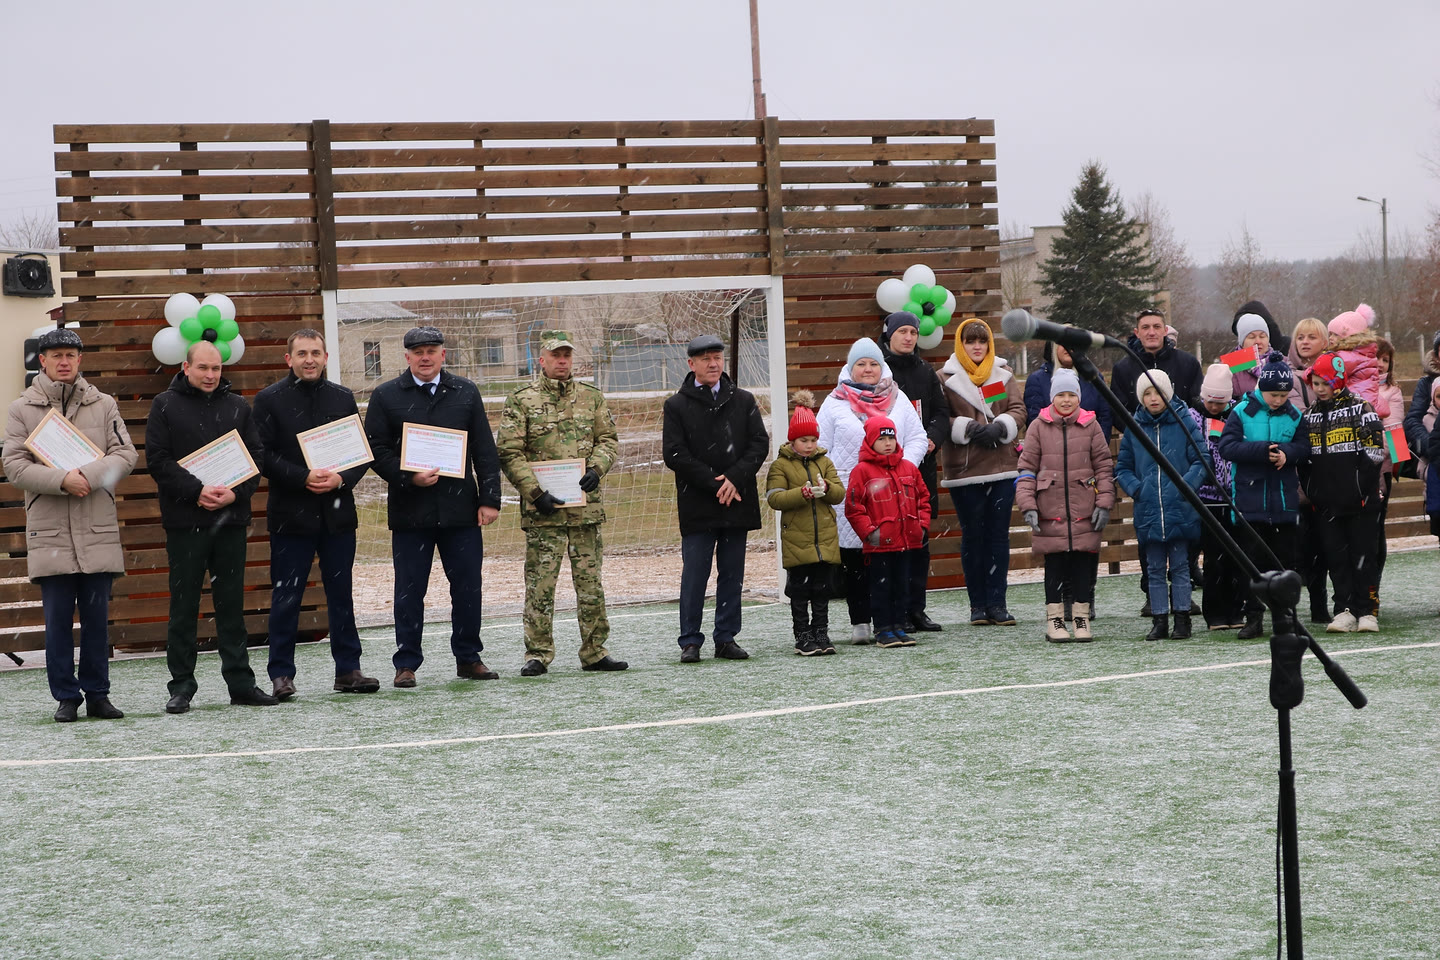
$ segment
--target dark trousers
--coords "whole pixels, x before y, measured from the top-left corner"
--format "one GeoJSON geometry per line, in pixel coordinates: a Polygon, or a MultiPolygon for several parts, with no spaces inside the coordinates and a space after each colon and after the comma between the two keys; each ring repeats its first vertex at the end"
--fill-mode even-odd
{"type": "Polygon", "coordinates": [[[270,539],[270,566],[272,597],[268,623],[269,651],[268,673],[271,679],[296,676],[294,654],[300,608],[311,565],[318,553],[327,607],[331,651],[337,677],[360,669],[361,644],[355,624],[352,589],[352,574],[356,551],[356,533],[351,531],[296,535],[272,533],[270,539]]]}
{"type": "MultiPolygon", "coordinates": [[[[1251,528],[1255,534],[1270,550],[1279,562],[1279,567],[1269,561],[1265,551],[1242,537],[1238,541],[1254,561],[1261,572],[1293,569],[1297,538],[1297,524],[1266,524],[1252,523],[1251,528]]],[[[1247,585],[1244,593],[1246,614],[1250,616],[1263,614],[1266,606],[1253,596],[1247,585]]]]}
{"type": "Polygon", "coordinates": [[[977,610],[997,611],[1005,609],[1010,552],[1009,531],[1015,491],[1015,480],[1008,479],[950,488],[951,497],[961,528],[961,549],[962,565],[971,608],[977,610]]]}
{"type": "Polygon", "coordinates": [[[230,525],[209,528],[171,528],[166,530],[170,594],[166,654],[172,679],[168,685],[169,694],[193,698],[198,689],[194,674],[197,657],[197,628],[201,595],[208,569],[222,676],[230,693],[243,694],[255,687],[255,678],[248,661],[247,634],[243,618],[243,585],[247,527],[230,525]]]}
{"type": "Polygon", "coordinates": [[[716,601],[712,639],[717,644],[733,642],[741,627],[741,589],[743,584],[747,530],[728,528],[684,535],[681,539],[682,563],[679,614],[680,634],[677,641],[681,647],[703,645],[706,637],[702,631],[705,597],[713,559],[717,574],[716,601]]]}
{"type": "Polygon", "coordinates": [[[840,548],[844,575],[845,593],[849,617],[851,625],[866,624],[870,622],[871,611],[869,574],[862,548],[840,548]]]}
{"type": "Polygon", "coordinates": [[[828,599],[822,598],[791,597],[790,602],[793,628],[795,637],[799,639],[803,632],[814,630],[828,630],[828,599]]]}
{"type": "Polygon", "coordinates": [[[1329,573],[1323,536],[1323,523],[1319,512],[1312,504],[1302,504],[1299,508],[1299,520],[1297,532],[1296,569],[1306,586],[1312,611],[1324,614],[1323,619],[1328,619],[1330,613],[1327,584],[1329,573]]]}
{"type": "MultiPolygon", "coordinates": [[[[1202,611],[1207,626],[1234,624],[1239,620],[1249,593],[1249,585],[1238,564],[1225,550],[1221,542],[1210,530],[1208,526],[1201,524],[1201,546],[1204,558],[1202,611]]],[[[1241,540],[1231,511],[1226,504],[1207,504],[1206,508],[1238,544],[1241,540]]]]}
{"type": "Polygon", "coordinates": [[[1380,523],[1379,510],[1364,510],[1359,512],[1336,514],[1325,512],[1321,515],[1321,533],[1335,589],[1335,604],[1338,609],[1349,610],[1356,618],[1375,613],[1379,578],[1377,562],[1378,527],[1380,523]]]}
{"type": "Polygon", "coordinates": [[[871,614],[876,632],[903,627],[907,612],[910,590],[908,571],[910,551],[868,553],[865,557],[868,569],[871,614]]]}
{"type": "Polygon", "coordinates": [[[1083,551],[1064,551],[1044,555],[1045,595],[1047,604],[1063,602],[1068,599],[1078,603],[1093,603],[1098,566],[1098,553],[1083,551]]]}
{"type": "Polygon", "coordinates": [[[458,665],[479,661],[483,645],[481,641],[481,576],[483,557],[483,542],[480,527],[474,526],[392,531],[392,549],[395,574],[394,607],[397,650],[392,659],[396,670],[418,670],[424,659],[421,645],[424,623],[424,605],[435,552],[438,547],[443,568],[450,585],[451,613],[451,647],[458,665]]]}
{"type": "Polygon", "coordinates": [[[908,552],[909,557],[908,564],[910,587],[908,602],[908,613],[924,613],[926,608],[927,590],[930,560],[930,548],[927,536],[925,544],[919,548],[908,552]]]}
{"type": "Polygon", "coordinates": [[[1379,508],[1378,540],[1377,545],[1377,588],[1376,607],[1378,611],[1378,582],[1382,578],[1388,552],[1388,545],[1386,537],[1385,526],[1394,478],[1392,474],[1385,474],[1383,478],[1384,486],[1384,498],[1381,502],[1379,508]]]}
{"type": "Polygon", "coordinates": [[[51,695],[58,701],[81,699],[82,694],[105,697],[109,691],[108,656],[108,609],[113,573],[103,573],[58,575],[37,578],[36,583],[41,589],[45,627],[45,648],[47,673],[51,695]],[[80,626],[80,650],[78,683],[75,670],[73,628],[78,605],[80,626]]]}

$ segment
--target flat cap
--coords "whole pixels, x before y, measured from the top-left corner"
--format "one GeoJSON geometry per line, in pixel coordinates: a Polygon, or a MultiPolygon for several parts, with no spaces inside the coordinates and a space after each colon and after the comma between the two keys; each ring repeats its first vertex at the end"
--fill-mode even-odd
{"type": "Polygon", "coordinates": [[[687,356],[692,357],[713,351],[724,351],[724,343],[719,337],[712,334],[698,336],[691,340],[687,346],[687,356]]]}
{"type": "Polygon", "coordinates": [[[405,333],[403,340],[404,349],[411,349],[422,346],[431,345],[443,346],[445,341],[442,332],[433,326],[418,326],[412,328],[405,333]]]}
{"type": "Polygon", "coordinates": [[[574,349],[575,345],[569,333],[562,330],[546,330],[541,333],[540,349],[544,352],[552,352],[558,349],[574,349]]]}
{"type": "Polygon", "coordinates": [[[40,353],[53,349],[70,348],[83,351],[83,342],[77,333],[73,330],[61,327],[46,332],[38,338],[38,344],[37,348],[40,353]]]}

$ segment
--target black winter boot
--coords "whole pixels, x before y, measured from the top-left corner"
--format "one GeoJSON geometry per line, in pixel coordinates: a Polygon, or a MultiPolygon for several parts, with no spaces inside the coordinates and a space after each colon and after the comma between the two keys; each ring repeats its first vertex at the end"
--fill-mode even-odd
{"type": "Polygon", "coordinates": [[[1188,612],[1181,612],[1177,611],[1174,615],[1174,629],[1172,633],[1172,638],[1177,640],[1190,639],[1192,635],[1191,626],[1191,614],[1188,612]]]}
{"type": "Polygon", "coordinates": [[[1148,641],[1156,641],[1162,639],[1167,639],[1169,635],[1169,619],[1168,614],[1154,614],[1152,617],[1152,628],[1144,639],[1148,641]]]}
{"type": "Polygon", "coordinates": [[[1246,613],[1244,625],[1236,636],[1241,640],[1249,640],[1261,637],[1264,632],[1262,612],[1246,613]]]}

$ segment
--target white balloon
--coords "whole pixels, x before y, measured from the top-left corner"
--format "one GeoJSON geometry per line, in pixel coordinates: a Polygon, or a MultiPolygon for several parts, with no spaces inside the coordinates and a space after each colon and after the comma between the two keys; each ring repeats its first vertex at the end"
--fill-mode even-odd
{"type": "Polygon", "coordinates": [[[908,300],[909,285],[899,278],[889,278],[882,282],[877,289],[876,299],[881,308],[888,313],[898,312],[908,300]]]}
{"type": "Polygon", "coordinates": [[[231,356],[228,364],[232,365],[239,362],[243,356],[245,349],[245,344],[242,336],[238,335],[230,341],[231,352],[231,356]]]}
{"type": "Polygon", "coordinates": [[[152,351],[157,360],[164,365],[175,365],[184,361],[188,347],[188,343],[178,329],[172,326],[166,326],[157,331],[152,340],[152,351]]]}
{"type": "Polygon", "coordinates": [[[944,329],[937,326],[928,336],[920,336],[917,340],[917,346],[921,349],[932,349],[938,346],[943,342],[944,336],[944,329]]]}
{"type": "Polygon", "coordinates": [[[915,284],[923,284],[927,286],[935,286],[937,277],[932,269],[922,264],[915,264],[908,268],[903,275],[903,282],[908,293],[909,288],[915,284]]]}
{"type": "Polygon", "coordinates": [[[176,327],[187,318],[195,316],[200,306],[200,301],[190,293],[176,293],[167,299],[164,309],[164,314],[168,324],[172,327],[176,327]]]}
{"type": "Polygon", "coordinates": [[[952,313],[955,311],[957,304],[956,298],[953,292],[947,289],[947,295],[946,300],[943,306],[943,309],[952,313]]]}
{"type": "Polygon", "coordinates": [[[213,305],[219,309],[222,320],[234,320],[236,316],[236,308],[231,298],[222,294],[209,294],[200,302],[200,306],[213,305]]]}

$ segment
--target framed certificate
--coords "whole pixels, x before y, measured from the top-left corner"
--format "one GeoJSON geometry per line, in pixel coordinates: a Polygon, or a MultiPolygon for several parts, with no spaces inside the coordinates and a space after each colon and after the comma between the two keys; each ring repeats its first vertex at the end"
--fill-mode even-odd
{"type": "Polygon", "coordinates": [[[195,476],[206,486],[221,486],[232,488],[260,473],[237,429],[233,430],[185,457],[178,459],[177,464],[195,476]]]}
{"type": "Polygon", "coordinates": [[[327,470],[337,472],[372,462],[374,458],[359,416],[355,414],[297,434],[296,437],[307,467],[312,470],[327,470]]]}
{"type": "Polygon", "coordinates": [[[78,468],[103,457],[105,453],[75,427],[69,420],[52,408],[48,412],[27,438],[24,445],[46,466],[67,471],[78,468]]]}
{"type": "Polygon", "coordinates": [[[586,469],[586,461],[582,459],[567,459],[550,461],[536,461],[529,464],[537,480],[544,491],[549,493],[563,504],[565,508],[583,507],[587,504],[586,493],[578,487],[586,469]]]}
{"type": "Polygon", "coordinates": [[[437,468],[440,476],[464,479],[468,448],[468,431],[405,422],[402,428],[400,463],[401,471],[422,472],[437,468]]]}

